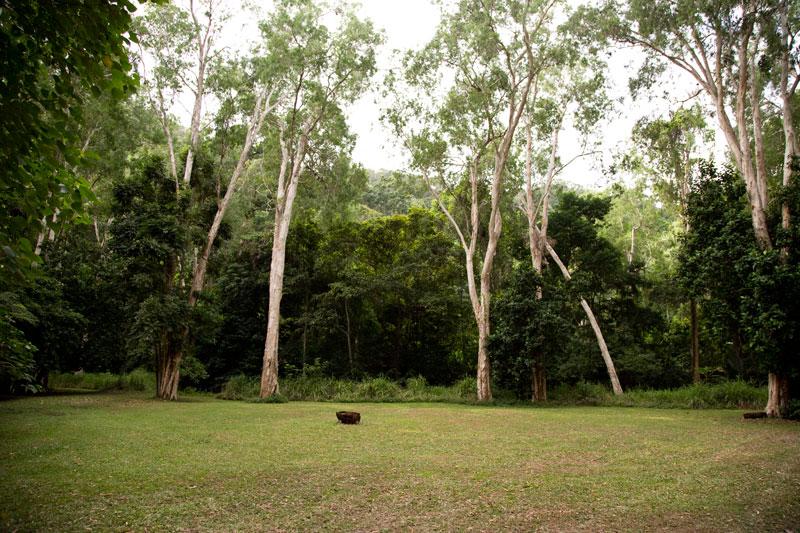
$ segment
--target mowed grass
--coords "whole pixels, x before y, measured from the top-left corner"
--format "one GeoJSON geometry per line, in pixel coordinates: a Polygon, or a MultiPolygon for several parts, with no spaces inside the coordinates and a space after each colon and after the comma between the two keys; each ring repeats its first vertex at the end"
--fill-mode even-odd
{"type": "Polygon", "coordinates": [[[112,531],[419,530],[696,530],[723,531],[795,529],[800,523],[800,424],[781,421],[744,421],[740,411],[668,410],[596,407],[540,408],[428,404],[242,403],[198,397],[175,403],[152,400],[144,393],[107,393],[19,399],[0,403],[0,531],[112,531]],[[334,412],[340,408],[362,412],[361,426],[337,425],[334,412]]]}

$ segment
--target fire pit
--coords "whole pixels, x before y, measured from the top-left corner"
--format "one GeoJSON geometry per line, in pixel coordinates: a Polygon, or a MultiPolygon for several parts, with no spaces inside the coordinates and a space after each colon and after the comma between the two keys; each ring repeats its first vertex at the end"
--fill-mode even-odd
{"type": "Polygon", "coordinates": [[[343,424],[359,424],[361,417],[360,413],[356,412],[346,411],[338,411],[336,414],[338,420],[343,424]]]}

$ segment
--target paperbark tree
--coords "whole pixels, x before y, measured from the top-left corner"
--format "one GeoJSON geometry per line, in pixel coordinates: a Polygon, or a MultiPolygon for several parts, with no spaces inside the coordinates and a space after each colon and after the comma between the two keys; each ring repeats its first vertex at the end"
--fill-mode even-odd
{"type": "Polygon", "coordinates": [[[135,20],[135,27],[140,37],[139,41],[137,62],[141,71],[141,77],[147,98],[158,117],[167,145],[170,175],[175,182],[176,194],[180,189],[181,184],[178,174],[175,140],[173,133],[173,122],[169,113],[181,91],[187,89],[185,80],[190,67],[188,53],[192,40],[193,27],[187,12],[172,3],[167,5],[150,7],[143,16],[135,20]]]}
{"type": "MultiPolygon", "coordinates": [[[[150,83],[156,93],[150,98],[160,118],[170,153],[170,172],[176,184],[176,192],[189,187],[189,180],[199,137],[200,115],[207,90],[208,62],[213,38],[223,17],[218,12],[219,2],[209,1],[205,6],[206,26],[199,25],[194,2],[190,2],[188,14],[170,6],[160,7],[148,14],[142,25],[144,29],[143,45],[157,58],[150,83]],[[188,89],[196,96],[190,128],[191,139],[185,164],[183,180],[178,180],[167,106],[178,92],[188,89]],[[194,43],[198,59],[194,63],[185,57],[194,43]],[[194,82],[186,81],[187,71],[195,68],[194,82]],[[170,100],[164,100],[165,93],[172,95],[170,100]],[[163,15],[157,9],[164,9],[163,15]]],[[[199,254],[186,250],[185,256],[196,255],[188,269],[190,285],[187,298],[190,311],[195,307],[205,284],[208,262],[226,213],[245,173],[253,146],[261,134],[266,117],[275,109],[280,93],[280,80],[274,79],[272,67],[255,57],[241,62],[232,62],[228,71],[217,73],[217,77],[232,76],[237,82],[235,102],[227,102],[219,113],[228,113],[227,121],[244,124],[245,133],[238,150],[238,159],[225,183],[217,182],[217,207],[199,254]]],[[[157,395],[160,399],[177,400],[180,365],[185,350],[192,341],[190,328],[186,327],[176,339],[169,339],[158,352],[160,362],[157,366],[157,395]]],[[[223,172],[226,153],[221,153],[218,172],[223,172]]],[[[168,289],[177,290],[171,282],[168,289]]],[[[176,257],[176,270],[180,262],[176,257]]]]}
{"type": "MultiPolygon", "coordinates": [[[[533,176],[534,172],[533,113],[529,112],[526,124],[526,141],[525,190],[523,211],[527,218],[529,247],[533,268],[540,275],[542,274],[545,252],[549,253],[561,270],[565,278],[569,281],[571,276],[548,241],[549,215],[550,198],[554,178],[572,161],[562,164],[559,158],[559,137],[568,108],[575,99],[580,100],[586,115],[597,116],[590,108],[602,109],[608,105],[598,84],[602,81],[596,77],[581,79],[582,72],[573,71],[569,73],[572,83],[561,83],[555,84],[563,91],[557,100],[545,99],[544,114],[548,119],[549,124],[540,124],[540,135],[550,129],[550,140],[547,149],[547,163],[537,203],[534,198],[533,176]]],[[[584,310],[595,334],[599,348],[607,369],[614,393],[618,395],[623,393],[616,372],[614,364],[595,316],[586,300],[581,297],[581,305],[584,310]]],[[[546,401],[546,376],[544,366],[538,355],[534,354],[534,360],[532,366],[532,401],[546,401]]],[[[531,110],[535,110],[537,105],[541,105],[542,98],[537,93],[531,103],[531,110]]],[[[589,123],[578,120],[585,131],[589,123]]],[[[541,300],[542,294],[540,287],[535,297],[541,300]]]]}
{"type": "MultiPolygon", "coordinates": [[[[346,141],[340,106],[352,102],[362,94],[375,70],[375,48],[383,40],[369,22],[359,20],[348,6],[337,8],[337,27],[334,32],[320,23],[325,6],[306,0],[282,3],[269,20],[261,24],[261,30],[282,78],[287,85],[288,103],[277,118],[279,125],[280,167],[277,178],[267,317],[267,325],[261,379],[260,396],[264,398],[279,393],[278,358],[281,304],[287,239],[299,182],[306,170],[308,152],[322,150],[326,143],[331,144],[325,136],[338,136],[339,140],[332,145],[346,141]]],[[[347,146],[338,145],[335,150],[349,150],[347,146]]]]}
{"type": "Polygon", "coordinates": [[[491,328],[490,314],[492,273],[502,227],[504,182],[515,132],[525,108],[529,93],[539,72],[548,61],[551,47],[550,32],[555,0],[525,1],[488,2],[461,0],[451,14],[445,14],[435,37],[423,50],[406,58],[404,80],[413,96],[398,94],[394,85],[397,103],[387,116],[398,134],[403,138],[412,155],[412,166],[422,174],[438,204],[452,226],[464,251],[468,291],[478,332],[477,377],[477,396],[480,401],[491,400],[490,359],[487,346],[491,328]],[[460,214],[447,203],[453,199],[452,187],[463,180],[468,183],[468,207],[464,222],[459,222],[460,214]],[[486,236],[485,248],[479,262],[475,258],[481,234],[486,236]],[[488,220],[482,220],[480,207],[488,201],[483,196],[489,189],[488,220]],[[453,78],[453,83],[443,97],[440,90],[441,79],[453,78]],[[422,105],[420,98],[429,100],[422,105]]]}
{"type": "MultiPolygon", "coordinates": [[[[791,187],[794,177],[797,160],[800,155],[800,146],[795,132],[792,109],[792,102],[800,80],[800,68],[798,64],[798,48],[800,44],[795,41],[798,34],[796,22],[798,16],[796,4],[792,4],[794,8],[794,13],[790,13],[790,4],[789,0],[784,0],[779,3],[779,24],[778,38],[780,57],[780,75],[778,89],[781,100],[781,108],[784,137],[784,154],[782,184],[785,188],[791,187]],[[794,20],[795,24],[790,26],[790,19],[794,20]]],[[[784,201],[782,208],[782,226],[784,230],[789,230],[791,223],[791,214],[788,201],[784,201]]],[[[788,254],[788,249],[784,248],[782,252],[785,258],[788,254]]]]}
{"type": "Polygon", "coordinates": [[[183,180],[184,186],[189,186],[194,160],[194,156],[198,149],[200,137],[200,126],[209,56],[220,20],[216,17],[221,6],[221,0],[207,0],[203,3],[195,4],[195,0],[189,0],[189,9],[193,24],[193,39],[195,47],[194,51],[197,56],[195,82],[190,88],[194,96],[194,102],[189,133],[190,140],[185,163],[183,180]],[[202,7],[205,20],[202,24],[198,17],[197,10],[202,7]]]}
{"type": "Polygon", "coordinates": [[[227,16],[222,10],[222,0],[189,1],[188,11],[174,5],[154,6],[142,17],[138,19],[136,27],[142,36],[139,61],[153,108],[159,116],[167,145],[171,173],[176,183],[176,192],[189,185],[195,157],[199,144],[202,115],[210,61],[214,54],[214,41],[227,16]],[[172,121],[169,113],[179,95],[187,92],[193,94],[193,105],[189,128],[189,142],[181,180],[178,175],[175,142],[172,132],[172,121]],[[152,60],[154,64],[149,70],[146,64],[152,60]]]}
{"type": "MultiPolygon", "coordinates": [[[[782,101],[794,94],[797,86],[797,51],[794,39],[797,22],[796,7],[789,1],[758,2],[751,0],[718,2],[629,0],[624,9],[614,2],[607,3],[596,21],[604,21],[603,30],[616,40],[640,47],[654,59],[681,69],[694,79],[707,98],[746,188],[755,240],[762,251],[769,252],[774,248],[774,238],[770,233],[766,213],[769,203],[764,147],[762,109],[766,97],[758,72],[758,63],[765,46],[764,38],[776,33],[780,36],[781,80],[777,91],[782,101]]],[[[769,376],[769,400],[765,410],[768,416],[777,416],[788,407],[788,375],[778,367],[769,376]]],[[[793,137],[792,115],[783,110],[785,154],[793,158],[797,147],[793,137]]],[[[783,224],[788,228],[792,222],[785,204],[783,224]]],[[[792,168],[784,171],[784,177],[791,182],[792,168]]]]}

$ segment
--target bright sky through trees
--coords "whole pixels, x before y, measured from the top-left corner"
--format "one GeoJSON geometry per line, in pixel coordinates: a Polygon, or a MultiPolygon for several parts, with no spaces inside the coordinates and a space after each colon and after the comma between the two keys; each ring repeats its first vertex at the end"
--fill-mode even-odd
{"type": "MultiPolygon", "coordinates": [[[[406,169],[408,156],[380,121],[382,103],[379,94],[383,77],[391,69],[399,68],[400,58],[397,52],[421,47],[432,37],[439,21],[439,6],[430,0],[406,0],[399,2],[384,0],[362,0],[358,15],[372,20],[376,27],[385,31],[386,42],[378,56],[378,72],[373,87],[349,108],[348,119],[350,128],[358,137],[352,158],[369,169],[378,170],[406,169]]],[[[609,58],[609,95],[615,102],[615,110],[599,124],[587,145],[571,127],[568,118],[561,144],[562,161],[568,161],[584,151],[594,151],[591,155],[577,159],[560,175],[559,180],[594,189],[607,187],[614,178],[603,173],[613,162],[614,154],[624,150],[634,124],[641,116],[658,117],[695,94],[695,86],[687,76],[676,75],[663,90],[662,96],[654,92],[633,102],[628,92],[628,80],[637,70],[643,58],[641,50],[616,48],[609,58]]],[[[219,37],[220,44],[230,50],[246,51],[259,40],[257,24],[272,8],[271,2],[254,4],[245,0],[227,0],[224,5],[232,15],[219,37]]],[[[193,96],[185,94],[174,111],[182,123],[188,127],[193,96]]],[[[724,143],[716,142],[714,147],[705,147],[704,157],[714,154],[716,160],[721,161],[724,156],[721,149],[724,143]]],[[[573,8],[585,2],[570,0],[573,8]]],[[[179,0],[178,5],[189,1],[179,0]]]]}

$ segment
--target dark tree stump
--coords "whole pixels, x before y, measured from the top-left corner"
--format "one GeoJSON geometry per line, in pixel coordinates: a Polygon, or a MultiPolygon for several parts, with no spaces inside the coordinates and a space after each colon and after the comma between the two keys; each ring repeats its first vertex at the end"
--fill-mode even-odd
{"type": "Polygon", "coordinates": [[[344,411],[340,411],[336,413],[337,418],[341,423],[346,424],[359,424],[361,418],[360,413],[356,412],[344,411]]]}
{"type": "Polygon", "coordinates": [[[755,419],[766,418],[767,416],[765,412],[764,411],[761,411],[757,412],[752,412],[744,413],[743,416],[744,419],[755,419]]]}

